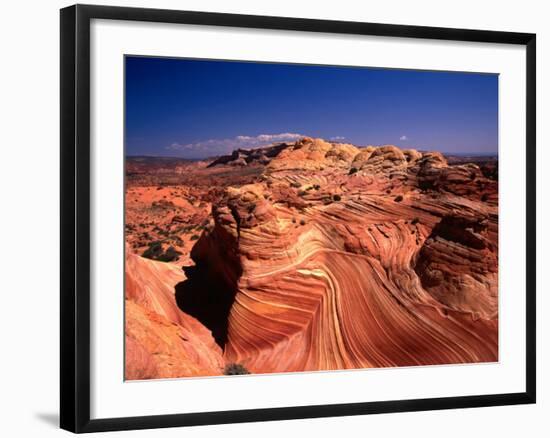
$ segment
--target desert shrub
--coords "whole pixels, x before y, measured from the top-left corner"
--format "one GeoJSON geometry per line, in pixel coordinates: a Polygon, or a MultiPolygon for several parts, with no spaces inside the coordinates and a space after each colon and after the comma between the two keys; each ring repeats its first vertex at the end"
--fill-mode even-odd
{"type": "Polygon", "coordinates": [[[304,226],[306,223],[304,219],[301,219],[300,221],[300,225],[304,226]]]}
{"type": "Polygon", "coordinates": [[[142,255],[143,257],[155,260],[163,253],[162,244],[160,241],[150,242],[148,249],[144,251],[142,255]]]}
{"type": "Polygon", "coordinates": [[[198,240],[199,239],[199,235],[194,234],[194,235],[191,236],[190,239],[192,241],[198,240]]]}
{"type": "Polygon", "coordinates": [[[298,195],[302,197],[306,195],[307,193],[307,192],[303,190],[299,190],[301,191],[298,191],[298,195]]]}
{"type": "Polygon", "coordinates": [[[412,219],[411,224],[414,225],[418,224],[419,223],[419,219],[420,218],[416,217],[412,219]]]}
{"type": "Polygon", "coordinates": [[[333,195],[334,202],[335,201],[341,201],[341,196],[338,194],[337,194],[333,195]]]}
{"type": "Polygon", "coordinates": [[[180,235],[172,234],[167,237],[170,239],[174,242],[179,246],[183,246],[184,244],[183,240],[178,236],[180,235]]]}
{"type": "Polygon", "coordinates": [[[488,195],[489,194],[486,193],[482,194],[481,199],[482,202],[486,202],[488,199],[488,195]]]}
{"type": "Polygon", "coordinates": [[[243,375],[250,374],[250,373],[246,368],[244,365],[236,363],[231,363],[227,365],[226,365],[223,371],[224,375],[243,375]]]}
{"type": "Polygon", "coordinates": [[[316,190],[320,190],[321,186],[318,184],[316,184],[312,187],[316,190]]]}
{"type": "Polygon", "coordinates": [[[158,261],[167,262],[178,260],[182,253],[178,251],[172,246],[170,246],[164,251],[162,246],[162,242],[158,241],[150,243],[148,249],[143,252],[142,256],[146,258],[158,261]]]}
{"type": "Polygon", "coordinates": [[[394,200],[396,202],[401,202],[403,200],[403,196],[399,195],[395,197],[394,200]]]}
{"type": "Polygon", "coordinates": [[[291,187],[296,188],[300,188],[301,186],[302,185],[298,182],[292,182],[290,185],[291,187]]]}
{"type": "Polygon", "coordinates": [[[167,262],[175,261],[179,259],[179,257],[182,253],[178,251],[172,246],[169,246],[166,251],[157,258],[158,261],[167,262]]]}
{"type": "Polygon", "coordinates": [[[296,223],[296,219],[294,218],[292,218],[292,223],[296,223]]]}
{"type": "Polygon", "coordinates": [[[349,175],[356,174],[354,173],[358,172],[358,169],[354,167],[352,167],[349,172],[349,175]]]}

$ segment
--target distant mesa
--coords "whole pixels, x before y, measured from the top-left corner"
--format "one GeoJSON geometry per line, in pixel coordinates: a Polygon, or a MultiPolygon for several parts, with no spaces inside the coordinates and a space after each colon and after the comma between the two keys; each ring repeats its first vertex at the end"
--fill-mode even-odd
{"type": "Polygon", "coordinates": [[[281,151],[288,147],[288,144],[284,143],[281,143],[270,146],[252,149],[237,149],[232,152],[232,154],[220,157],[216,159],[207,166],[212,167],[219,165],[227,164],[237,166],[244,166],[251,163],[268,164],[272,158],[276,157],[281,151]]]}

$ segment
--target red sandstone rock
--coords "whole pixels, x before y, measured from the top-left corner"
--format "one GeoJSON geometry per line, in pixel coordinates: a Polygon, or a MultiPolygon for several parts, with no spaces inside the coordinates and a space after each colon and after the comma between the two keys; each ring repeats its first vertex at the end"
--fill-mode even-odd
{"type": "MultiPolygon", "coordinates": [[[[232,264],[239,273],[234,289],[227,293],[236,294],[229,315],[224,356],[227,362],[242,363],[255,373],[290,371],[479,362],[498,360],[497,247],[496,230],[498,213],[495,206],[479,200],[478,194],[467,192],[481,181],[496,192],[496,184],[484,178],[475,165],[448,166],[440,153],[403,152],[392,145],[376,149],[367,157],[362,157],[358,174],[352,175],[323,156],[332,149],[325,143],[304,139],[301,146],[273,159],[267,169],[272,183],[269,203],[261,196],[251,196],[250,186],[231,190],[225,205],[214,210],[215,229],[201,237],[202,255],[195,259],[199,265],[213,247],[222,247],[237,258],[232,264]],[[301,183],[289,189],[302,192],[303,206],[289,201],[292,197],[280,187],[297,180],[301,183]],[[264,203],[269,213],[255,217],[254,210],[264,211],[264,203]],[[323,187],[317,190],[302,191],[317,183],[323,187]],[[299,155],[297,151],[309,145],[313,146],[299,155]],[[294,156],[292,172],[287,171],[294,156]]],[[[229,276],[221,256],[209,264],[211,275],[229,276]]],[[[360,161],[347,159],[348,167],[360,161]]]]}
{"type": "Polygon", "coordinates": [[[125,378],[129,380],[142,379],[184,377],[211,375],[220,375],[224,365],[219,346],[215,343],[210,331],[194,318],[178,309],[174,294],[176,285],[185,279],[183,272],[174,265],[144,259],[132,254],[127,254],[126,261],[125,343],[126,356],[125,378]]]}
{"type": "Polygon", "coordinates": [[[229,173],[236,183],[225,189],[196,196],[212,205],[211,223],[206,226],[189,254],[197,266],[185,268],[188,279],[176,266],[148,261],[133,255],[127,259],[127,378],[141,378],[220,374],[224,363],[241,363],[254,373],[482,362],[498,361],[498,172],[490,165],[480,169],[476,164],[460,162],[449,166],[443,154],[400,149],[394,146],[361,148],[306,138],[292,144],[236,153],[216,160],[201,176],[229,173]],[[231,166],[237,160],[247,162],[247,166],[231,166]]]}

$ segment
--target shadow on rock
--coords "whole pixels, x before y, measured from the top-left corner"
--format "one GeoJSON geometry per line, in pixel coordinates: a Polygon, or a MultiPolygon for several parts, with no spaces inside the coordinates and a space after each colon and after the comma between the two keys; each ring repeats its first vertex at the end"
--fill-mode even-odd
{"type": "Polygon", "coordinates": [[[227,340],[228,322],[229,313],[235,299],[238,278],[234,281],[227,281],[214,274],[207,269],[196,266],[182,267],[187,277],[185,281],[178,283],[175,287],[175,295],[177,304],[182,311],[196,318],[210,330],[216,342],[223,348],[227,340]]]}

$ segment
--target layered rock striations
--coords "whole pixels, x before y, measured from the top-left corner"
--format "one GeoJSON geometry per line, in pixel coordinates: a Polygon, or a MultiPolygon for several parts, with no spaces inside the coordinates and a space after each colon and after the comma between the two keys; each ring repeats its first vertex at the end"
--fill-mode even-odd
{"type": "Polygon", "coordinates": [[[498,361],[498,183],[495,168],[483,169],[472,163],[449,164],[441,153],[404,150],[391,145],[363,147],[306,138],[292,144],[283,144],[251,151],[241,150],[212,162],[209,170],[237,172],[253,165],[254,170],[247,183],[227,187],[211,199],[211,218],[189,253],[194,264],[183,268],[130,255],[126,262],[126,378],[177,377],[220,374],[226,364],[242,364],[252,373],[260,373],[483,362],[498,361]]]}
{"type": "Polygon", "coordinates": [[[216,343],[209,330],[196,319],[180,310],[174,298],[174,287],[186,278],[183,272],[176,266],[170,264],[148,260],[130,253],[127,248],[125,279],[126,283],[125,322],[125,376],[127,380],[215,375],[219,375],[223,369],[222,349],[216,343]]]}
{"type": "Polygon", "coordinates": [[[211,300],[222,299],[230,303],[222,345],[226,362],[241,363],[255,373],[480,362],[498,360],[497,257],[498,195],[496,181],[485,177],[475,164],[449,166],[441,154],[402,150],[394,146],[363,149],[306,138],[279,152],[266,167],[261,182],[228,189],[222,201],[213,207],[213,222],[202,235],[191,254],[199,270],[206,270],[209,278],[218,278],[219,286],[211,300]]]}

